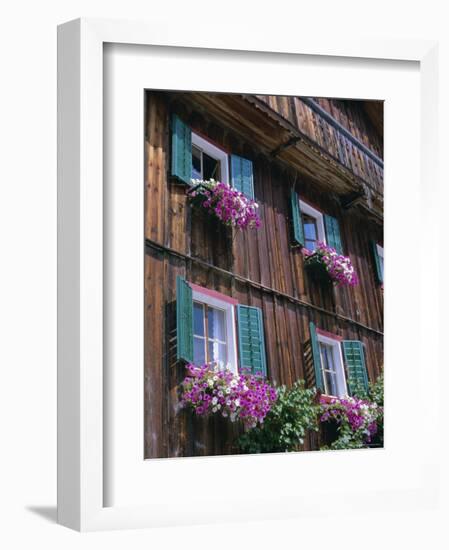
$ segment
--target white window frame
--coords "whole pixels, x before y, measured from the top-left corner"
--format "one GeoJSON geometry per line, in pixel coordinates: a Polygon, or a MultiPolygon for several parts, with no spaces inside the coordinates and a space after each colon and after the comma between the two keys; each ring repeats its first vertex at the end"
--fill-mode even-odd
{"type": "Polygon", "coordinates": [[[381,269],[382,282],[384,279],[384,248],[380,245],[376,243],[377,253],[380,258],[382,258],[381,269]]]}
{"type": "Polygon", "coordinates": [[[234,304],[225,300],[221,300],[208,294],[192,289],[192,297],[193,301],[199,302],[225,311],[226,322],[227,354],[228,362],[226,366],[231,371],[236,374],[238,373],[237,342],[236,334],[235,309],[234,304]]]}
{"type": "MultiPolygon", "coordinates": [[[[315,219],[316,221],[318,236],[318,241],[322,242],[322,243],[326,244],[326,239],[324,222],[324,218],[322,213],[318,210],[308,204],[300,199],[299,202],[300,210],[301,214],[304,213],[315,219]]],[[[301,224],[303,224],[302,215],[301,217],[301,224]]]]}
{"type": "MultiPolygon", "coordinates": [[[[323,343],[332,346],[334,363],[337,370],[337,385],[341,395],[336,395],[324,394],[330,397],[340,398],[348,395],[347,383],[344,365],[342,349],[340,340],[338,340],[326,336],[317,332],[317,337],[318,343],[322,342],[323,343]]],[[[320,362],[324,385],[324,378],[323,367],[321,359],[321,348],[320,351],[320,362]]]]}
{"type": "Polygon", "coordinates": [[[195,146],[202,150],[206,154],[220,162],[220,182],[229,184],[229,167],[228,154],[224,151],[197,134],[192,131],[192,146],[196,145],[195,146]]]}

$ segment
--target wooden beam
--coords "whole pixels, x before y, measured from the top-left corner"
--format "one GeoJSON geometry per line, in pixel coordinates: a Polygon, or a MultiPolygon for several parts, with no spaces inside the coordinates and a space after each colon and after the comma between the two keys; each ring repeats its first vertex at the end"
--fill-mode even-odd
{"type": "Polygon", "coordinates": [[[271,150],[270,156],[275,157],[280,153],[286,149],[297,143],[301,138],[298,136],[294,136],[291,138],[286,142],[281,144],[272,151],[271,150]]]}
{"type": "Polygon", "coordinates": [[[383,337],[383,332],[363,324],[348,317],[328,310],[306,301],[300,299],[278,290],[269,287],[245,277],[241,276],[197,258],[172,249],[166,246],[147,238],[145,241],[145,247],[170,255],[189,262],[195,263],[207,269],[215,271],[220,274],[231,278],[235,281],[241,282],[249,285],[258,290],[278,296],[303,307],[313,309],[324,314],[357,326],[363,329],[374,333],[383,337]]]}

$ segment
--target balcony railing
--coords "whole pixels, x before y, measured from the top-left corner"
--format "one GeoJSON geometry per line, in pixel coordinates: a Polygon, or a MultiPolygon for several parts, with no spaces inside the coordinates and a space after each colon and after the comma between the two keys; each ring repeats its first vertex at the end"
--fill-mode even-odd
{"type": "Polygon", "coordinates": [[[383,160],[370,148],[346,128],[321,106],[316,100],[309,98],[272,96],[256,96],[279,115],[347,169],[366,183],[376,193],[383,195],[383,160]]]}

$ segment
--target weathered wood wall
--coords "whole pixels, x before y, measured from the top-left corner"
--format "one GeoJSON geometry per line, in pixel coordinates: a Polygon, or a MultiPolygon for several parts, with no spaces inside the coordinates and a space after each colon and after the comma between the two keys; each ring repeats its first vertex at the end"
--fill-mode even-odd
{"type": "MultiPolygon", "coordinates": [[[[147,240],[145,262],[145,457],[164,457],[221,454],[235,451],[232,444],[237,428],[218,419],[195,419],[187,412],[179,409],[179,384],[184,376],[184,367],[176,362],[176,275],[182,275],[190,281],[234,297],[241,303],[261,307],[264,315],[268,376],[279,384],[290,384],[299,378],[307,378],[304,355],[309,337],[309,321],[314,321],[318,327],[350,339],[359,339],[366,345],[366,359],[370,380],[376,379],[383,361],[383,294],[376,282],[370,248],[370,239],[382,242],[382,228],[368,221],[356,211],[343,211],[338,201],[301,175],[297,174],[296,189],[304,199],[339,219],[345,253],[349,254],[359,275],[360,284],[353,288],[324,288],[310,279],[305,272],[301,252],[290,246],[289,203],[290,190],[295,181],[276,161],[254,151],[251,145],[203,113],[198,113],[189,106],[187,93],[185,102],[173,102],[168,94],[153,92],[147,94],[146,149],[146,215],[145,236],[147,240]],[[262,226],[259,230],[233,234],[191,209],[186,200],[186,186],[173,182],[169,175],[169,116],[174,110],[196,131],[204,135],[226,150],[253,160],[255,195],[260,207],[262,226]]],[[[304,449],[314,448],[314,440],[307,440],[304,449]]]]}

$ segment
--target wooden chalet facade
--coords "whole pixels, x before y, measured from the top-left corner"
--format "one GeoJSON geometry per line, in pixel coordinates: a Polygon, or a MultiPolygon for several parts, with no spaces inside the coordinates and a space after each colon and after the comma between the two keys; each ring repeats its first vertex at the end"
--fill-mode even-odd
{"type": "MultiPolygon", "coordinates": [[[[280,386],[304,378],[308,386],[318,386],[326,394],[326,348],[343,373],[334,379],[335,393],[350,389],[353,376],[374,382],[383,366],[383,107],[381,103],[286,97],[147,91],[146,96],[145,143],[146,152],[145,275],[145,458],[228,454],[236,452],[234,441],[240,427],[220,418],[198,418],[180,407],[179,386],[185,375],[185,358],[209,358],[209,335],[195,325],[197,316],[215,320],[214,350],[222,349],[232,367],[237,369],[244,363],[280,386]],[[243,231],[227,228],[191,205],[186,195],[190,170],[197,177],[218,172],[219,177],[253,195],[259,206],[262,227],[243,231]],[[358,275],[359,285],[350,288],[324,284],[305,269],[301,247],[320,237],[350,257],[358,275]],[[182,307],[190,308],[189,327],[183,326],[182,307]]],[[[304,451],[317,449],[319,435],[312,435],[304,442],[304,451]]]]}

